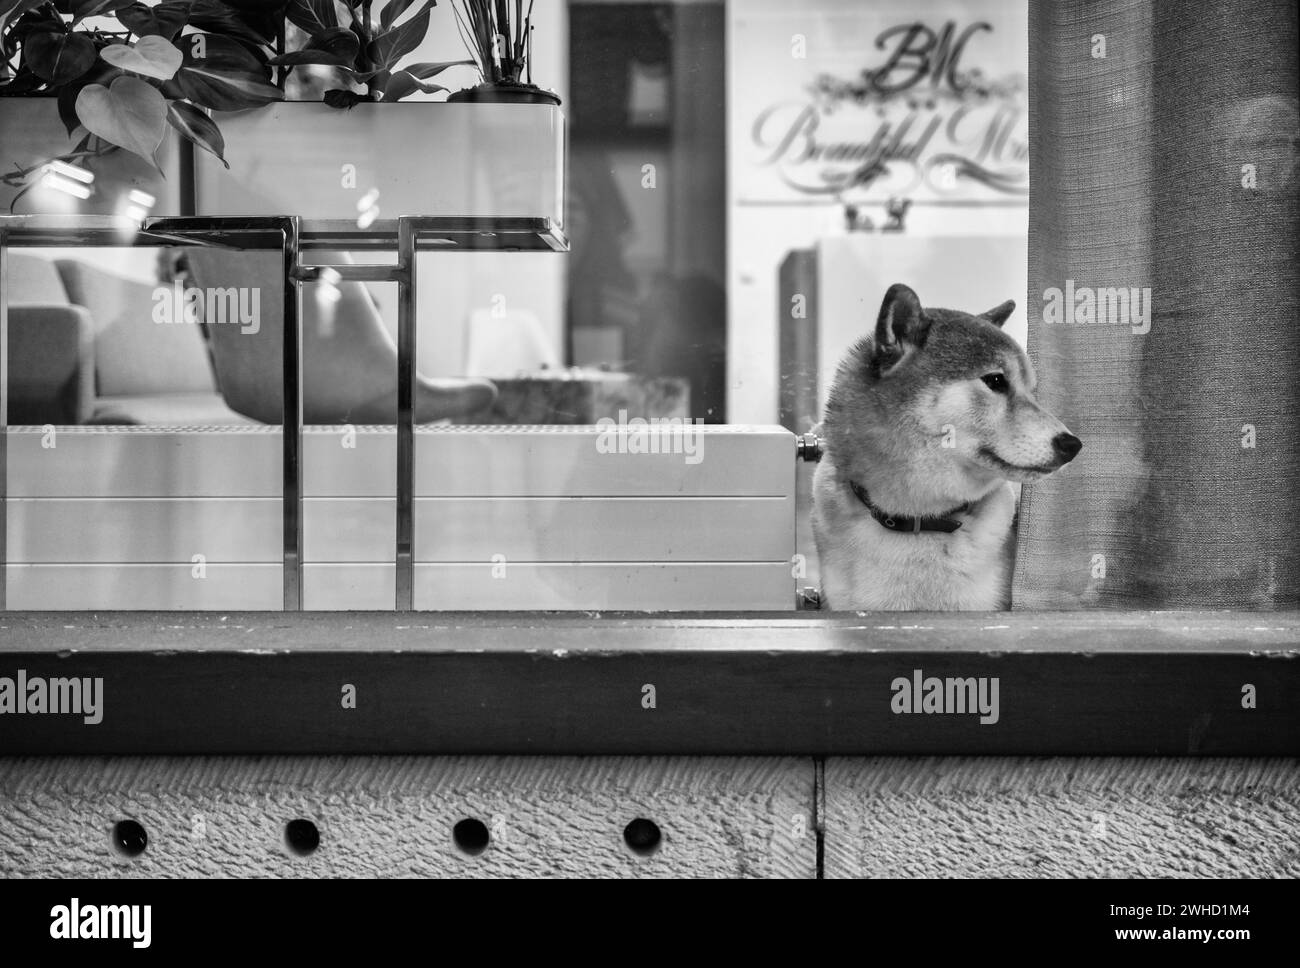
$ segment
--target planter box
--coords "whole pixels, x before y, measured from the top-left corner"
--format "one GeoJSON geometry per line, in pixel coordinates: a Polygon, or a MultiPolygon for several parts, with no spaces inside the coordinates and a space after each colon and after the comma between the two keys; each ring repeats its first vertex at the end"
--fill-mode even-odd
{"type": "MultiPolygon", "coordinates": [[[[386,224],[404,215],[550,218],[562,229],[565,203],[566,125],[562,109],[548,105],[419,103],[361,104],[350,110],[336,110],[317,102],[285,102],[254,110],[218,114],[215,118],[225,138],[229,171],[207,152],[195,148],[196,215],[298,215],[308,219],[341,221],[383,231],[386,224]],[[378,190],[376,214],[357,205],[373,190],[378,190]]],[[[16,214],[122,214],[131,190],[145,191],[157,199],[150,216],[180,215],[179,139],[170,129],[157,155],[165,179],[141,159],[123,150],[85,165],[95,176],[93,196],[83,201],[51,190],[32,191],[20,199],[16,214]]],[[[74,147],[58,117],[54,98],[0,98],[0,162],[5,170],[40,162],[74,147]]],[[[0,212],[7,213],[16,191],[0,185],[0,212]]]]}
{"type": "Polygon", "coordinates": [[[316,102],[285,102],[250,111],[217,114],[216,119],[225,137],[229,171],[207,152],[197,152],[197,212],[201,215],[298,215],[308,219],[345,221],[364,228],[408,216],[546,217],[563,227],[566,138],[565,116],[557,106],[521,104],[453,104],[426,102],[358,105],[350,110],[337,110],[316,102]],[[374,206],[360,204],[375,190],[374,206]]]}
{"type": "MultiPolygon", "coordinates": [[[[21,198],[12,214],[85,214],[120,215],[126,211],[129,193],[134,190],[148,193],[157,200],[148,214],[155,216],[180,215],[178,144],[176,136],[170,129],[155,156],[165,177],[139,157],[123,150],[87,162],[82,166],[95,176],[90,197],[83,200],[49,188],[32,190],[21,198]]],[[[56,100],[51,98],[0,97],[0,167],[9,172],[16,166],[25,168],[71,150],[76,142],[70,138],[58,116],[56,100]]],[[[8,214],[17,190],[0,184],[0,214],[8,214]]]]}

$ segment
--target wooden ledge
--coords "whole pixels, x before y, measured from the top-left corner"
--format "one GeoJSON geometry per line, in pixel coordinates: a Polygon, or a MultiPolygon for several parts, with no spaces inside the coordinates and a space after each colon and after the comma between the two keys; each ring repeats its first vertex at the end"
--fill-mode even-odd
{"type": "Polygon", "coordinates": [[[102,680],[102,718],[93,725],[74,713],[0,712],[0,753],[426,753],[858,755],[884,754],[1297,755],[1300,744],[1300,613],[1152,612],[775,615],[541,615],[530,613],[262,613],[5,613],[0,620],[0,709],[9,710],[22,680],[38,694],[53,679],[102,680]]]}

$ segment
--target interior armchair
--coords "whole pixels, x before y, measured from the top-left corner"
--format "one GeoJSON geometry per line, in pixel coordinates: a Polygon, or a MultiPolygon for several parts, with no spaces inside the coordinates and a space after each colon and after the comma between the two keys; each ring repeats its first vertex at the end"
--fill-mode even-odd
{"type": "Polygon", "coordinates": [[[77,259],[50,260],[23,253],[11,253],[8,293],[9,331],[8,343],[9,423],[17,425],[137,424],[223,424],[248,422],[223,404],[197,326],[158,326],[153,320],[155,286],[111,272],[77,259]]]}
{"type": "Polygon", "coordinates": [[[8,315],[8,423],[19,425],[70,424],[87,423],[92,416],[95,402],[94,369],[85,362],[93,359],[94,322],[88,310],[71,302],[58,268],[53,262],[13,253],[9,270],[8,315]]]}

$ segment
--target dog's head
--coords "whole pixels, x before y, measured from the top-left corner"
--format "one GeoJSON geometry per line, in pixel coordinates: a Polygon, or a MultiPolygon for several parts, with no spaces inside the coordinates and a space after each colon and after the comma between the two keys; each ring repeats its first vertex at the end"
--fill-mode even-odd
{"type": "Polygon", "coordinates": [[[1035,400],[1036,377],[1026,354],[1001,328],[1015,308],[1010,300],[978,316],[947,309],[923,309],[915,292],[898,283],[886,292],[874,334],[857,342],[840,366],[827,402],[825,428],[828,444],[840,468],[880,480],[885,461],[894,479],[883,483],[891,490],[916,489],[923,504],[926,491],[946,498],[984,493],[999,479],[1030,481],[1051,473],[1075,458],[1083,443],[1035,400]],[[855,461],[870,461],[874,467],[852,468],[855,461]]]}

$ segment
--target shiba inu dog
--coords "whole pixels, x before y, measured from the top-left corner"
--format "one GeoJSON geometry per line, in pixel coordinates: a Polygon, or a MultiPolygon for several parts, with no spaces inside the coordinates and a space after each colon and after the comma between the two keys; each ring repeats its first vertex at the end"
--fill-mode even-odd
{"type": "Polygon", "coordinates": [[[818,431],[824,439],[824,452],[814,476],[812,524],[820,560],[823,608],[858,610],[991,610],[1008,608],[1016,505],[1010,482],[1032,481],[1055,471],[1078,455],[1083,443],[1035,400],[1036,377],[1026,354],[1001,328],[1016,307],[1010,300],[978,316],[947,309],[923,308],[915,292],[898,283],[886,292],[874,334],[856,342],[838,368],[818,431]]]}

